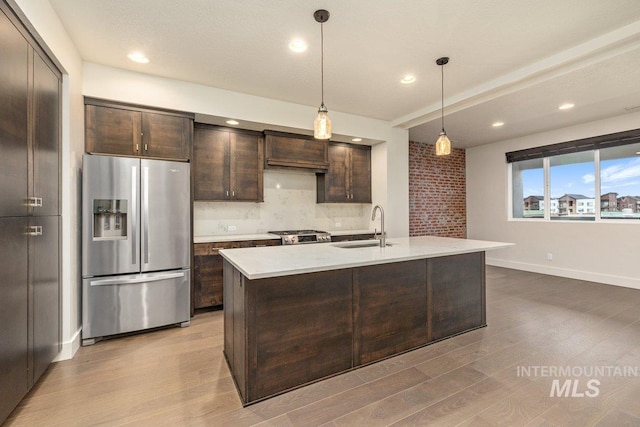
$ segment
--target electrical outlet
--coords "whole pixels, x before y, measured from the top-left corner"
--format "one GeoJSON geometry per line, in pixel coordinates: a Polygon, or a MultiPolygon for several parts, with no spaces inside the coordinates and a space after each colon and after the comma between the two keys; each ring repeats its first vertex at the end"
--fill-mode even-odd
{"type": "Polygon", "coordinates": [[[238,228],[234,225],[228,225],[227,227],[227,231],[236,231],[237,229],[238,228]]]}
{"type": "Polygon", "coordinates": [[[551,253],[547,253],[547,259],[548,261],[552,261],[553,259],[553,254],[551,253]]]}
{"type": "Polygon", "coordinates": [[[341,223],[340,222],[336,222],[335,225],[336,228],[340,228],[341,227],[341,223]]]}

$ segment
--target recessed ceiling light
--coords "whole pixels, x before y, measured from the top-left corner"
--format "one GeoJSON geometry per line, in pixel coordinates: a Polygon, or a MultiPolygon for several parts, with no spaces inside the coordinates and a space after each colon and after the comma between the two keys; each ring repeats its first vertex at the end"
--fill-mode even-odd
{"type": "Polygon", "coordinates": [[[355,137],[357,138],[352,138],[352,142],[361,142],[362,140],[362,138],[355,137]]]}
{"type": "Polygon", "coordinates": [[[416,81],[416,77],[414,75],[408,74],[406,75],[399,81],[403,84],[410,84],[415,82],[416,81]]]}
{"type": "Polygon", "coordinates": [[[558,108],[560,110],[565,110],[570,109],[574,107],[574,104],[572,103],[563,103],[565,104],[561,104],[558,108]]]}
{"type": "Polygon", "coordinates": [[[297,53],[301,53],[307,50],[307,44],[304,40],[300,39],[294,39],[290,41],[289,45],[289,49],[294,52],[297,53]]]}
{"type": "Polygon", "coordinates": [[[227,120],[226,123],[230,125],[239,125],[239,122],[235,120],[231,119],[229,120],[227,120]]]}
{"type": "Polygon", "coordinates": [[[143,54],[145,53],[137,52],[132,52],[128,54],[128,58],[133,61],[139,63],[144,64],[149,63],[149,59],[143,54]]]}
{"type": "Polygon", "coordinates": [[[492,123],[492,127],[502,127],[504,124],[504,122],[499,121],[492,123]]]}

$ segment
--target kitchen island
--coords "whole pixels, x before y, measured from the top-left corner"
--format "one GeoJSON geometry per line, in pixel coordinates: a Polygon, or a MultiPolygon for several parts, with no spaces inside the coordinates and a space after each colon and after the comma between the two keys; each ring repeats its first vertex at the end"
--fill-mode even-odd
{"type": "Polygon", "coordinates": [[[378,247],[377,241],[362,241],[256,248],[221,250],[224,261],[224,352],[243,404],[248,405],[285,391],[471,330],[486,326],[485,299],[485,251],[507,247],[509,243],[433,237],[391,238],[385,248],[378,247]]]}

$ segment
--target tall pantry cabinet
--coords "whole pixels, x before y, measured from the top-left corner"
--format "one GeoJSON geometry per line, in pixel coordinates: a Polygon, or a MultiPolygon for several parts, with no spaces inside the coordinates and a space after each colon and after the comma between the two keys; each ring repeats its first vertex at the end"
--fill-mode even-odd
{"type": "Polygon", "coordinates": [[[60,350],[60,249],[60,107],[61,73],[49,59],[4,1],[0,2],[0,122],[0,425],[43,373],[60,350]]]}

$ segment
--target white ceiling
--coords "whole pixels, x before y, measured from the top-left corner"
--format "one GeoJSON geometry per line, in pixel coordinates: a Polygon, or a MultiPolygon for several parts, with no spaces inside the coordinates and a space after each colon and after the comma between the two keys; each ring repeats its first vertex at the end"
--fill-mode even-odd
{"type": "Polygon", "coordinates": [[[640,105],[640,0],[317,0],[309,1],[275,0],[49,0],[86,61],[112,66],[315,107],[320,104],[320,25],[313,19],[314,10],[324,8],[332,14],[325,26],[325,102],[330,111],[339,111],[388,121],[410,130],[411,140],[433,143],[440,130],[440,70],[434,60],[444,55],[452,58],[444,70],[445,127],[455,146],[462,148],[620,114],[640,105]],[[310,46],[304,54],[293,54],[287,47],[293,36],[305,39],[310,46]],[[142,50],[152,61],[145,65],[135,64],[125,57],[132,50],[142,50]],[[413,85],[404,86],[398,81],[409,72],[418,78],[413,85]],[[557,105],[569,101],[577,104],[573,110],[557,111],[557,105]],[[490,126],[497,119],[506,123],[501,129],[490,126]]]}

